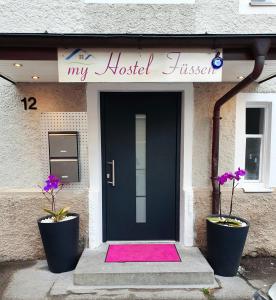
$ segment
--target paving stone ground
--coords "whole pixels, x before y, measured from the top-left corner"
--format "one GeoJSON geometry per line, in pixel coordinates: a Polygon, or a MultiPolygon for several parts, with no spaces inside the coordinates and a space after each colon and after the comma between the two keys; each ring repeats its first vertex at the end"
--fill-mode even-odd
{"type": "Polygon", "coordinates": [[[276,270],[275,268],[276,258],[246,258],[242,260],[242,275],[230,278],[217,276],[216,278],[221,288],[207,290],[197,289],[176,289],[170,290],[156,289],[152,290],[146,289],[132,289],[96,290],[87,294],[72,294],[70,293],[58,295],[51,295],[51,289],[57,281],[66,285],[72,276],[72,272],[60,274],[54,274],[49,272],[47,266],[46,261],[16,262],[4,263],[0,263],[0,300],[58,300],[62,299],[69,300],[86,300],[125,299],[133,300],[152,299],[159,299],[168,300],[172,299],[195,300],[246,300],[252,299],[253,294],[259,289],[266,293],[270,287],[276,280],[276,270]]]}
{"type": "Polygon", "coordinates": [[[244,257],[241,264],[243,269],[242,276],[253,286],[258,289],[262,291],[266,294],[271,286],[276,282],[276,257],[244,257]]]}
{"type": "Polygon", "coordinates": [[[6,287],[7,287],[9,283],[12,279],[13,274],[18,271],[32,266],[37,262],[33,261],[26,261],[24,262],[10,262],[0,263],[0,299],[2,299],[2,296],[6,287]]]}

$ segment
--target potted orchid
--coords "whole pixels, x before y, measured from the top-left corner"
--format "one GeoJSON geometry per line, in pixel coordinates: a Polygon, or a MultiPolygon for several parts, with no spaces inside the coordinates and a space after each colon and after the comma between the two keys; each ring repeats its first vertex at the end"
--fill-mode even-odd
{"type": "Polygon", "coordinates": [[[44,208],[44,211],[48,213],[48,215],[43,217],[38,220],[38,225],[44,248],[49,270],[54,273],[59,273],[69,271],[74,269],[77,263],[78,259],[79,226],[79,215],[75,213],[69,213],[69,207],[57,209],[56,206],[56,198],[58,193],[62,190],[63,186],[59,178],[50,174],[45,182],[44,187],[40,187],[43,195],[51,203],[51,209],[44,208]]]}
{"type": "Polygon", "coordinates": [[[234,172],[227,172],[218,177],[217,181],[219,185],[219,214],[213,215],[207,217],[207,259],[214,270],[215,274],[228,277],[237,275],[239,265],[249,228],[249,222],[246,220],[232,215],[233,203],[235,189],[238,185],[241,178],[246,175],[246,171],[239,168],[234,172]],[[232,184],[229,212],[228,214],[222,214],[221,195],[221,187],[227,182],[231,182],[232,184]]]}

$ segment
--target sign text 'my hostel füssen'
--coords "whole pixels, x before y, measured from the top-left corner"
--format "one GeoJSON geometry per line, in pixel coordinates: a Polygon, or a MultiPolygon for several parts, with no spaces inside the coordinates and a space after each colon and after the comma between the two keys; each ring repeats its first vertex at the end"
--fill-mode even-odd
{"type": "Polygon", "coordinates": [[[146,49],[142,50],[134,49],[86,49],[76,48],[74,49],[58,49],[58,61],[59,81],[62,82],[217,82],[221,81],[222,69],[213,69],[211,62],[216,53],[212,51],[192,49],[146,49]]]}

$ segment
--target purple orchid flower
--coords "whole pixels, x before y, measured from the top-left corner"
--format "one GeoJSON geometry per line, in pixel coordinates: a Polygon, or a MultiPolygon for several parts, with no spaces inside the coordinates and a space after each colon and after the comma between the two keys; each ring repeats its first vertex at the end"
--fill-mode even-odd
{"type": "Polygon", "coordinates": [[[60,190],[62,189],[63,185],[61,182],[61,180],[57,177],[53,175],[49,175],[45,181],[45,183],[44,187],[38,186],[41,188],[42,192],[42,193],[49,202],[51,202],[52,209],[52,213],[56,211],[56,206],[55,208],[56,202],[56,197],[60,190]]]}
{"type": "Polygon", "coordinates": [[[242,169],[240,169],[240,166],[236,172],[235,170],[235,177],[234,177],[238,182],[241,178],[241,177],[246,175],[246,171],[242,169]]]}
{"type": "Polygon", "coordinates": [[[217,180],[220,185],[223,185],[226,181],[227,183],[228,176],[227,178],[227,173],[226,173],[222,175],[217,177],[217,180]]]}
{"type": "MultiPolygon", "coordinates": [[[[232,213],[233,201],[234,191],[238,184],[239,183],[235,184],[235,180],[238,181],[244,176],[246,175],[246,171],[242,169],[239,167],[234,173],[230,172],[227,172],[217,177],[217,181],[219,184],[219,195],[221,194],[220,191],[220,186],[227,182],[229,179],[229,181],[233,181],[232,184],[232,190],[231,197],[230,208],[229,217],[230,217],[232,213]]],[[[221,196],[219,196],[219,207],[220,213],[219,211],[220,219],[222,214],[221,211],[221,196]]]]}
{"type": "Polygon", "coordinates": [[[217,177],[217,180],[220,185],[222,185],[228,181],[229,180],[231,180],[235,178],[235,175],[231,172],[227,172],[223,174],[222,175],[217,177]]]}
{"type": "Polygon", "coordinates": [[[57,177],[53,175],[49,175],[47,180],[45,182],[46,184],[43,189],[45,190],[43,191],[49,192],[49,190],[53,190],[58,188],[60,184],[60,179],[57,177]]]}
{"type": "Polygon", "coordinates": [[[234,180],[234,179],[238,181],[242,178],[241,177],[246,175],[246,171],[240,168],[238,168],[238,170],[233,173],[231,172],[227,172],[223,174],[222,175],[217,177],[217,180],[220,185],[222,185],[228,181],[234,180]]]}

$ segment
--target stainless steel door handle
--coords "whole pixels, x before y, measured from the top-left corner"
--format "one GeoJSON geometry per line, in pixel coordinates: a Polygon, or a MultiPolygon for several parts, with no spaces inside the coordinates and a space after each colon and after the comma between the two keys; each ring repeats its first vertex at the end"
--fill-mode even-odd
{"type": "Polygon", "coordinates": [[[107,183],[111,184],[114,188],[115,186],[115,161],[113,160],[106,163],[109,164],[110,164],[112,169],[111,180],[112,181],[107,181],[107,183]]]}

